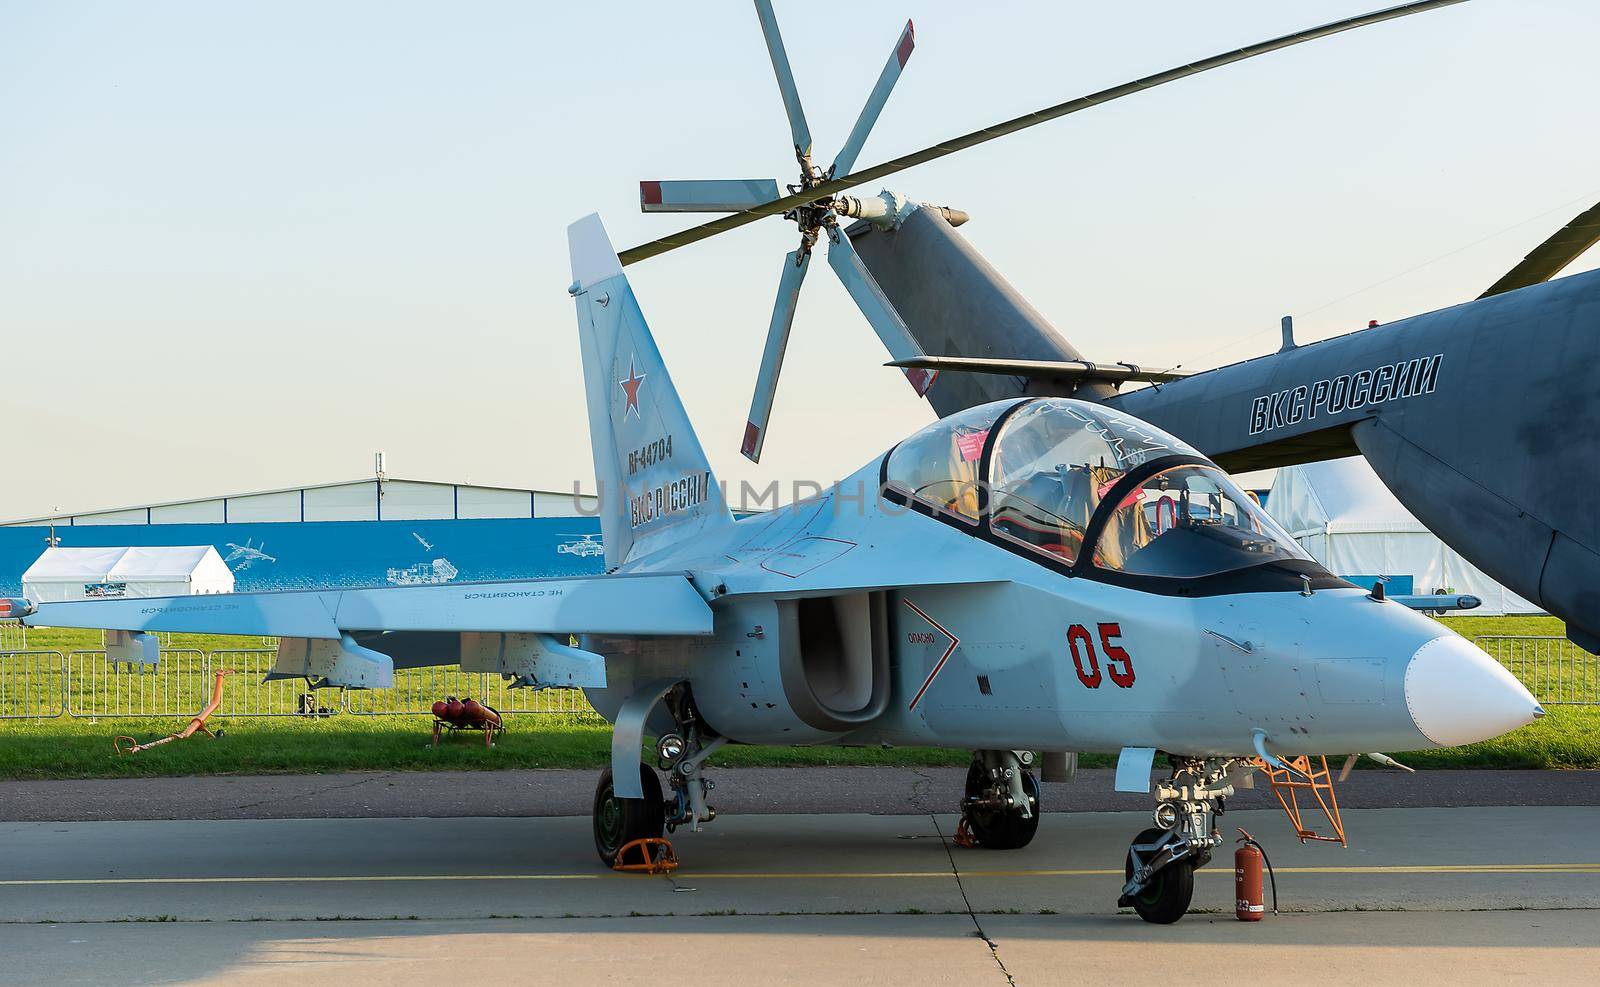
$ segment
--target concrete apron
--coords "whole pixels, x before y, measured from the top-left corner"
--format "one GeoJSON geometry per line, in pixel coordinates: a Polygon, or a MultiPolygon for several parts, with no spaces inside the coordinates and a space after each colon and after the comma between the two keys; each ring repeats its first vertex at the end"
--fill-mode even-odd
{"type": "MultiPolygon", "coordinates": [[[[883,913],[992,913],[1114,916],[1126,844],[1149,819],[1144,812],[1045,814],[1033,845],[1018,851],[963,850],[949,845],[954,815],[817,815],[723,816],[701,834],[680,833],[674,840],[684,867],[670,877],[619,875],[603,869],[593,853],[588,818],[316,819],[7,824],[0,870],[0,921],[344,919],[883,913]]],[[[1348,810],[1344,815],[1352,846],[1297,844],[1277,811],[1237,811],[1222,818],[1230,836],[1240,824],[1262,840],[1278,870],[1278,890],[1284,909],[1316,911],[1590,908],[1600,897],[1600,850],[1589,837],[1596,810],[1588,807],[1474,807],[1348,810]]],[[[1231,844],[1196,878],[1195,911],[1232,915],[1231,844]]],[[[1144,926],[1130,915],[1113,921],[1144,926]]]]}

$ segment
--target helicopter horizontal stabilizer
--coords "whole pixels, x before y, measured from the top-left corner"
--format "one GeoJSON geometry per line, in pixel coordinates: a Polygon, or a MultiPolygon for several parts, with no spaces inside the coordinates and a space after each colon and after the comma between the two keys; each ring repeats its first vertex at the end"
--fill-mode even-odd
{"type": "Polygon", "coordinates": [[[1165,383],[1185,378],[1188,374],[1170,371],[1152,371],[1127,363],[1100,364],[1081,360],[1052,361],[995,359],[941,356],[921,356],[890,362],[884,365],[910,369],[920,369],[938,372],[964,372],[1026,377],[1032,379],[1125,382],[1165,383]]]}

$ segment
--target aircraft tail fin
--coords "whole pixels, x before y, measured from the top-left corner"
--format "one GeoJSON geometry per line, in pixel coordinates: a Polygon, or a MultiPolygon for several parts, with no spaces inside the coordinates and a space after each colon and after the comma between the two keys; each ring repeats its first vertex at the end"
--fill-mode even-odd
{"type": "Polygon", "coordinates": [[[599,217],[593,213],[568,227],[573,283],[587,393],[587,402],[607,570],[732,521],[725,499],[599,217]]]}

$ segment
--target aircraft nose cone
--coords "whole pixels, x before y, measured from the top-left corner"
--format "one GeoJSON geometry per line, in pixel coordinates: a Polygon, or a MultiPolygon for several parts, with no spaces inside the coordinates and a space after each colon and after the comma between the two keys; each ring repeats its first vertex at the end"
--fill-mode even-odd
{"type": "Polygon", "coordinates": [[[1434,639],[1417,650],[1410,660],[1405,673],[1405,697],[1410,714],[1418,730],[1440,747],[1458,746],[1492,738],[1534,721],[1545,713],[1535,699],[1506,668],[1465,639],[1453,635],[1434,639]]]}

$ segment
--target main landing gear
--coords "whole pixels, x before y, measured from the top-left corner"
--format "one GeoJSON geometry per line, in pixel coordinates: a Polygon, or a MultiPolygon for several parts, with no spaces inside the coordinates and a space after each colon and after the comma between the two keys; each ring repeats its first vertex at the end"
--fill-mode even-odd
{"type": "Polygon", "coordinates": [[[1038,780],[1028,769],[1035,759],[1032,751],[976,751],[969,769],[961,809],[962,814],[956,840],[958,844],[1000,850],[1020,849],[1031,842],[1038,828],[1040,807],[1040,790],[1038,780]]]}
{"type": "Polygon", "coordinates": [[[614,867],[623,846],[637,840],[661,837],[665,826],[665,809],[659,777],[656,771],[647,765],[639,764],[644,797],[639,799],[616,797],[614,790],[612,769],[608,767],[602,772],[595,791],[593,806],[593,831],[596,852],[607,867],[614,867]]]}
{"type": "Polygon", "coordinates": [[[716,810],[706,802],[714,783],[703,777],[702,762],[727,742],[725,738],[709,735],[698,716],[686,686],[677,686],[664,696],[662,701],[674,718],[675,731],[659,737],[657,743],[658,769],[643,763],[638,766],[643,798],[624,798],[616,796],[612,767],[603,772],[596,787],[593,806],[593,832],[597,854],[607,867],[617,867],[625,847],[640,840],[661,841],[642,845],[645,856],[663,860],[671,852],[663,836],[685,825],[693,831],[716,817],[716,810]],[[664,797],[658,770],[668,773],[671,797],[664,797]]]}
{"type": "Polygon", "coordinates": [[[1156,787],[1155,827],[1141,831],[1131,843],[1125,865],[1125,885],[1117,905],[1132,908],[1146,921],[1158,924],[1173,924],[1187,912],[1192,898],[1194,871],[1210,862],[1213,849],[1223,842],[1214,820],[1225,811],[1224,801],[1234,793],[1233,778],[1250,770],[1248,758],[1185,758],[1172,755],[1173,771],[1171,778],[1156,787]]]}

